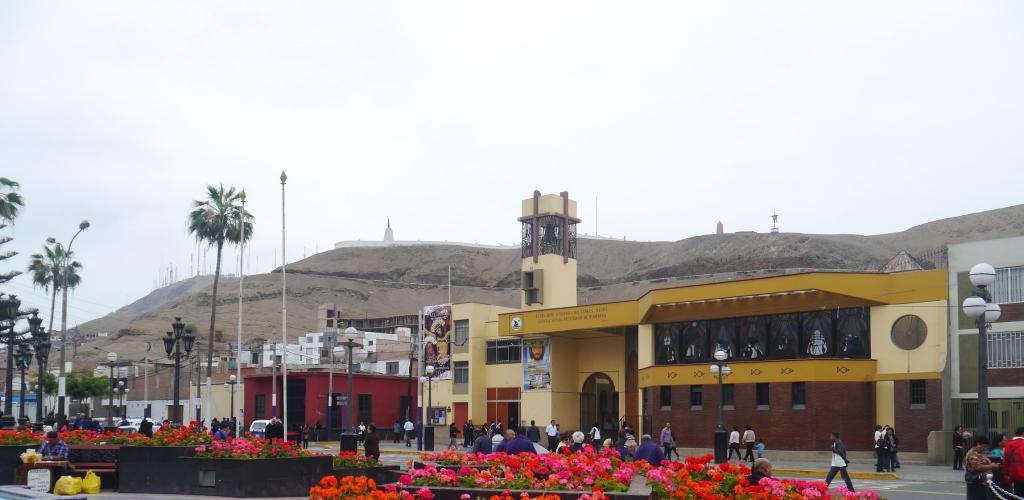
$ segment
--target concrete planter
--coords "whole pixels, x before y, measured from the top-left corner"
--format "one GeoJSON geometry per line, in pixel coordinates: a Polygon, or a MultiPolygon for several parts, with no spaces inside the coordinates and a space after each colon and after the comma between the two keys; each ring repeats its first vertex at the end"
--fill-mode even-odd
{"type": "Polygon", "coordinates": [[[15,484],[15,478],[16,470],[20,467],[22,463],[20,455],[29,449],[36,449],[41,445],[25,445],[0,446],[0,485],[10,485],[15,484]]]}
{"type": "Polygon", "coordinates": [[[184,469],[178,480],[184,486],[188,488],[188,494],[243,498],[308,496],[310,487],[318,483],[323,476],[332,474],[332,457],[328,456],[312,457],[240,460],[232,459],[198,458],[184,458],[178,459],[184,469]]]}
{"type": "MultiPolygon", "coordinates": [[[[401,468],[398,466],[380,466],[378,467],[352,468],[334,470],[333,473],[339,479],[350,476],[358,477],[359,476],[365,476],[372,479],[379,485],[396,482],[401,473],[401,468]]],[[[310,484],[311,487],[315,482],[310,484]]]]}
{"type": "Polygon", "coordinates": [[[120,448],[118,470],[119,492],[136,493],[156,493],[185,494],[186,490],[177,487],[180,480],[182,471],[178,463],[182,457],[192,457],[195,452],[193,446],[164,447],[126,446],[120,448]]]}

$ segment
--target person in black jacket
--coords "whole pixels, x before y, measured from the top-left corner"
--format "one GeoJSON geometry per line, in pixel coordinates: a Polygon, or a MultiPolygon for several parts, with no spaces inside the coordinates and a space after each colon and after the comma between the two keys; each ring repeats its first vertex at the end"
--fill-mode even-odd
{"type": "Polygon", "coordinates": [[[284,429],[283,424],[281,420],[275,417],[271,421],[264,429],[264,434],[266,439],[284,439],[284,429]]]}
{"type": "Polygon", "coordinates": [[[847,470],[849,462],[846,456],[847,452],[845,445],[839,438],[839,433],[834,431],[829,434],[832,441],[832,454],[831,467],[826,479],[826,485],[829,485],[834,478],[837,472],[839,473],[845,482],[848,490],[851,492],[855,491],[847,470]]]}
{"type": "Polygon", "coordinates": [[[963,427],[959,425],[954,428],[953,439],[954,456],[953,463],[953,470],[962,470],[964,465],[964,459],[967,440],[964,434],[963,427]]]}
{"type": "Polygon", "coordinates": [[[475,436],[474,435],[474,430],[471,418],[465,422],[463,428],[463,444],[467,449],[473,446],[475,436]]]}
{"type": "Polygon", "coordinates": [[[527,431],[527,436],[530,441],[534,443],[538,443],[540,439],[540,430],[536,425],[534,420],[530,420],[530,426],[527,431]]]}

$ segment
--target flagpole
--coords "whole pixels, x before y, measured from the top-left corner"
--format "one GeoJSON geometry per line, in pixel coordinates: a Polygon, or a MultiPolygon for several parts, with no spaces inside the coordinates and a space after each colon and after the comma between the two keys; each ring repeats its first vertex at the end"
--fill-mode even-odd
{"type": "Polygon", "coordinates": [[[282,366],[282,412],[284,432],[284,438],[287,442],[289,433],[288,420],[288,397],[287,374],[287,303],[285,241],[285,187],[287,176],[283,170],[280,177],[282,193],[282,264],[281,268],[282,280],[282,341],[283,345],[282,366]]]}
{"type": "MultiPolygon", "coordinates": [[[[244,275],[245,229],[245,205],[246,195],[244,189],[240,194],[242,209],[239,217],[240,221],[240,235],[241,233],[239,252],[239,286],[238,309],[238,328],[235,364],[236,362],[236,384],[242,383],[241,366],[240,360],[242,340],[243,308],[243,287],[244,275]]],[[[241,430],[242,420],[239,415],[244,413],[242,406],[241,401],[233,401],[233,406],[237,408],[238,414],[230,416],[236,420],[235,425],[235,436],[242,436],[241,430]]],[[[241,400],[242,391],[238,391],[238,396],[241,400]]]]}

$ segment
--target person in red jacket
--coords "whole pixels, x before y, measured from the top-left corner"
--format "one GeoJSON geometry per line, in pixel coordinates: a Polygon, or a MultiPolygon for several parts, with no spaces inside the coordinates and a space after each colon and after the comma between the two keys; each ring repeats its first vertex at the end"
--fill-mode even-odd
{"type": "Polygon", "coordinates": [[[1004,449],[1004,458],[1002,463],[1004,472],[1013,483],[1013,490],[1015,495],[1020,495],[1024,494],[1024,427],[1018,427],[1015,431],[1015,437],[1008,441],[1004,449]]]}

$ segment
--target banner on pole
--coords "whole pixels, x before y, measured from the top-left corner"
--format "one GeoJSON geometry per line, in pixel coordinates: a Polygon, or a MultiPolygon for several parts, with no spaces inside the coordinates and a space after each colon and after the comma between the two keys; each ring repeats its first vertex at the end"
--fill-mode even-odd
{"type": "Polygon", "coordinates": [[[523,348],[524,390],[551,389],[550,354],[550,342],[548,338],[538,338],[536,339],[524,339],[523,344],[523,348]]]}
{"type": "Polygon", "coordinates": [[[424,307],[423,312],[423,352],[425,365],[434,365],[433,379],[446,380],[451,378],[450,364],[450,335],[452,323],[452,312],[450,303],[424,307]]]}

